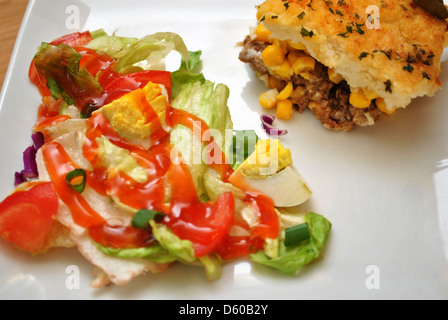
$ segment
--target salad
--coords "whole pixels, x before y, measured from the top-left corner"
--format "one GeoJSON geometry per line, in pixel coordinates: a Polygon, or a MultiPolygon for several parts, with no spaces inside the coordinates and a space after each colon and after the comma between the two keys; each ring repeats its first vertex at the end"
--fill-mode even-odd
{"type": "MultiPolygon", "coordinates": [[[[24,169],[15,174],[15,190],[0,203],[0,236],[18,249],[33,255],[42,254],[55,247],[76,248],[94,266],[91,287],[98,288],[112,284],[125,285],[137,276],[165,271],[174,263],[203,267],[207,278],[212,281],[220,278],[222,264],[238,258],[246,258],[292,276],[323,253],[332,224],[323,216],[294,208],[308,200],[312,192],[293,164],[291,154],[274,135],[262,141],[253,131],[234,131],[227,102],[229,95],[229,87],[208,81],[200,71],[201,51],[190,52],[179,35],[167,32],[150,35],[139,39],[106,34],[103,30],[69,34],[40,46],[30,66],[29,77],[42,96],[42,103],[37,111],[37,121],[32,130],[33,143],[24,153],[24,169]],[[173,72],[165,71],[165,61],[175,51],[182,57],[178,69],[173,72]]],[[[263,119],[271,135],[277,131],[271,126],[274,119],[263,119]]]]}

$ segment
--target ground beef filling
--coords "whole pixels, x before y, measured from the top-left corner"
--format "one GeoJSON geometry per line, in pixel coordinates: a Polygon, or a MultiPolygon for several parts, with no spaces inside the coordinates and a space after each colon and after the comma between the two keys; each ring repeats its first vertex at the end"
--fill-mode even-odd
{"type": "Polygon", "coordinates": [[[328,76],[328,68],[317,61],[315,69],[309,73],[311,78],[306,79],[298,75],[294,75],[290,78],[279,78],[270,74],[269,70],[262,60],[261,55],[262,51],[271,43],[257,41],[247,37],[244,42],[243,48],[240,53],[239,58],[242,62],[247,63],[264,81],[268,87],[275,88],[280,91],[291,81],[294,87],[294,91],[290,99],[294,104],[295,107],[300,113],[309,108],[318,120],[322,122],[323,126],[329,129],[334,130],[350,131],[357,125],[362,126],[373,125],[379,118],[383,112],[376,107],[374,99],[369,108],[361,109],[352,106],[349,101],[350,95],[350,87],[344,80],[337,85],[331,81],[328,76]]]}

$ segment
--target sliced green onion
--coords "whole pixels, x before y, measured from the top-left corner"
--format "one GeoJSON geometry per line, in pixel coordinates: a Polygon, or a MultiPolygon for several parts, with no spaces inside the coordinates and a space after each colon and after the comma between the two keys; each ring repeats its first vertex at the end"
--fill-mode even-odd
{"type": "Polygon", "coordinates": [[[86,178],[86,171],[82,169],[77,169],[70,172],[66,175],[66,181],[70,187],[79,193],[82,193],[85,189],[87,176],[86,178]],[[81,179],[80,183],[74,184],[73,183],[74,179],[77,179],[75,180],[81,179]]]}
{"type": "Polygon", "coordinates": [[[102,36],[107,36],[107,34],[104,29],[97,29],[99,30],[92,31],[91,34],[92,38],[95,39],[102,36]]]}
{"type": "Polygon", "coordinates": [[[288,228],[285,231],[285,240],[284,242],[285,246],[289,246],[294,245],[300,243],[305,240],[309,239],[311,235],[310,236],[309,228],[307,223],[306,223],[299,225],[288,228]]]}
{"type": "Polygon", "coordinates": [[[160,218],[166,216],[161,212],[151,210],[143,209],[137,212],[134,216],[132,222],[132,226],[135,228],[148,229],[149,227],[149,222],[154,219],[160,218]]]}

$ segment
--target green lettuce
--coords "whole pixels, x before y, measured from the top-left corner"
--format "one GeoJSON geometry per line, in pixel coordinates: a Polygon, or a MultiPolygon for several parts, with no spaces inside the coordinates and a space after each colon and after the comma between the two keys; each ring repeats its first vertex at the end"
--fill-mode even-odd
{"type": "Polygon", "coordinates": [[[98,243],[94,243],[100,251],[109,256],[112,256],[123,259],[132,259],[141,258],[150,260],[157,263],[169,263],[175,261],[176,257],[173,256],[166,251],[163,247],[156,243],[149,247],[128,249],[115,248],[109,247],[105,247],[98,243]]]}
{"type": "Polygon", "coordinates": [[[198,82],[202,84],[207,80],[201,72],[200,74],[201,62],[200,56],[201,58],[202,51],[198,51],[194,52],[189,52],[189,61],[182,59],[181,65],[179,70],[171,73],[172,77],[173,84],[172,89],[172,96],[174,100],[182,90],[182,86],[189,84],[194,84],[198,82]]]}
{"type": "Polygon", "coordinates": [[[170,228],[162,224],[156,223],[153,219],[150,223],[154,236],[161,246],[171,255],[181,262],[187,264],[200,266],[204,267],[206,275],[208,280],[213,281],[219,279],[221,276],[221,258],[216,254],[210,254],[196,259],[192,242],[188,240],[182,240],[172,232],[170,228]]]}
{"type": "Polygon", "coordinates": [[[192,242],[188,240],[182,240],[173,233],[170,228],[165,225],[156,222],[153,220],[149,222],[155,238],[164,249],[177,259],[186,263],[192,263],[196,261],[195,253],[192,242]]]}
{"type": "Polygon", "coordinates": [[[278,257],[274,258],[270,258],[262,251],[250,255],[251,261],[274,268],[288,275],[293,276],[302,268],[321,256],[324,249],[332,226],[330,222],[324,217],[315,213],[309,213],[305,215],[304,220],[308,225],[311,237],[301,243],[291,246],[286,247],[283,240],[279,244],[279,248],[278,257]]]}
{"type": "MultiPolygon", "coordinates": [[[[199,82],[184,84],[178,95],[172,103],[172,107],[185,111],[202,119],[212,131],[212,135],[219,147],[223,150],[231,150],[225,145],[232,142],[232,138],[226,137],[228,133],[232,134],[233,125],[227,103],[229,95],[229,91],[228,87],[222,84],[216,84],[207,80],[203,83],[199,82]]],[[[207,200],[207,198],[201,198],[206,194],[203,181],[205,173],[208,168],[202,156],[204,151],[205,145],[190,129],[182,125],[177,125],[171,132],[171,143],[180,153],[192,175],[198,195],[202,200],[207,200]]]]}
{"type": "Polygon", "coordinates": [[[122,73],[126,73],[130,70],[135,71],[134,64],[145,64],[144,70],[164,70],[164,61],[168,54],[174,50],[180,53],[182,58],[188,64],[190,58],[188,50],[182,38],[177,34],[169,32],[160,32],[146,36],[140,39],[135,38],[123,37],[105,35],[99,36],[92,40],[87,46],[92,49],[104,52],[116,59],[115,71],[122,73]]]}

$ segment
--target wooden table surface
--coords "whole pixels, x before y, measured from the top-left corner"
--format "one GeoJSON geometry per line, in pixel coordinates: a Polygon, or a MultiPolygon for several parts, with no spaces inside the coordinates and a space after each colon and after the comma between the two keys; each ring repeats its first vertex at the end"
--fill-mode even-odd
{"type": "Polygon", "coordinates": [[[3,83],[8,67],[10,59],[21,23],[29,0],[0,0],[0,87],[2,87],[3,83]]]}

